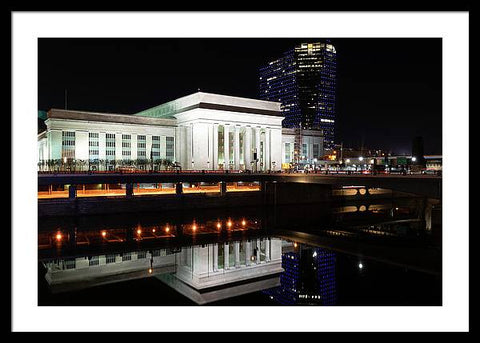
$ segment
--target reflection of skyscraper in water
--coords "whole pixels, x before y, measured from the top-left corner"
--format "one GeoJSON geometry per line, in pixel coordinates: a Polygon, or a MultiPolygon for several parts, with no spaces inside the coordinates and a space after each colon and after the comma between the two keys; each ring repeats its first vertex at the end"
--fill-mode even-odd
{"type": "Polygon", "coordinates": [[[336,302],[336,291],[335,268],[336,257],[335,253],[325,249],[319,248],[299,247],[298,250],[286,252],[282,254],[282,266],[285,271],[280,276],[280,286],[264,291],[273,300],[283,305],[334,305],[336,302]]]}

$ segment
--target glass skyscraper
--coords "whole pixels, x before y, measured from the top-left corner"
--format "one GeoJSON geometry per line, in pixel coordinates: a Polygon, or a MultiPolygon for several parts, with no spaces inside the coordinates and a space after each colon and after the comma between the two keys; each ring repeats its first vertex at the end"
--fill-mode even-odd
{"type": "Polygon", "coordinates": [[[325,148],[333,148],[335,132],[335,115],[336,59],[336,51],[334,46],[328,42],[302,43],[286,52],[279,58],[260,68],[259,83],[260,99],[265,100],[281,102],[284,115],[283,126],[288,128],[311,129],[323,129],[325,148]]]}
{"type": "Polygon", "coordinates": [[[280,286],[265,290],[262,292],[281,305],[335,305],[337,297],[336,294],[336,253],[322,248],[309,247],[301,245],[294,251],[290,251],[282,253],[282,267],[284,271],[280,276],[280,286]]]}

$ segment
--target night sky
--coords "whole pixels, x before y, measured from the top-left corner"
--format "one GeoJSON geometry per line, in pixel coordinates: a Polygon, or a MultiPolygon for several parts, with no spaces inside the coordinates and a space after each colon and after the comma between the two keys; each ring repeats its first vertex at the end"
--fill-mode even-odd
{"type": "MultiPolygon", "coordinates": [[[[258,98],[258,68],[300,42],[321,41],[325,39],[234,38],[127,39],[38,39],[38,73],[39,111],[65,107],[65,89],[67,89],[67,109],[78,110],[131,114],[198,91],[253,98],[258,98]]],[[[344,147],[363,147],[388,150],[401,154],[410,154],[412,139],[416,136],[423,136],[426,154],[442,154],[442,39],[397,39],[346,38],[342,39],[330,39],[337,49],[337,143],[343,142],[344,147]]]]}

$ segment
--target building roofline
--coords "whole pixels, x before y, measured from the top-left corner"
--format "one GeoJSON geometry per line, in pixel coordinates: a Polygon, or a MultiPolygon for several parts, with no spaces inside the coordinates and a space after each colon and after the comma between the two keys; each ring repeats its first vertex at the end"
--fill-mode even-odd
{"type": "Polygon", "coordinates": [[[127,114],[106,113],[71,110],[57,109],[53,108],[48,111],[47,115],[47,119],[58,119],[81,120],[105,122],[123,123],[127,124],[162,125],[171,126],[176,125],[176,119],[162,118],[140,117],[127,114]]]}
{"type": "Polygon", "coordinates": [[[279,116],[283,116],[281,109],[281,102],[276,102],[249,98],[234,96],[202,92],[197,92],[145,110],[134,114],[136,116],[163,118],[173,117],[176,114],[196,108],[203,108],[217,110],[227,110],[239,112],[253,113],[265,115],[279,116]]]}

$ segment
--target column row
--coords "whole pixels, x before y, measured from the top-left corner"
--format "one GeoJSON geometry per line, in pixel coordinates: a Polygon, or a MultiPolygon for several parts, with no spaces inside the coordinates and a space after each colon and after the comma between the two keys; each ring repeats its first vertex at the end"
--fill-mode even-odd
{"type": "MultiPolygon", "coordinates": [[[[261,255],[262,251],[261,246],[261,240],[256,239],[249,242],[243,241],[243,253],[241,250],[240,242],[226,243],[224,243],[222,247],[223,253],[222,261],[223,265],[223,269],[236,268],[240,267],[241,265],[248,266],[261,263],[261,261],[269,262],[271,259],[271,250],[270,248],[271,240],[267,238],[264,242],[264,258],[262,261],[261,255]],[[230,258],[230,245],[233,245],[233,259],[230,258]],[[233,261],[233,265],[230,264],[231,260],[233,261]],[[242,256],[244,251],[243,259],[242,256]]],[[[213,256],[212,267],[213,271],[219,271],[219,245],[215,244],[213,247],[213,256]]]]}
{"type": "Polygon", "coordinates": [[[263,171],[271,169],[271,129],[258,127],[213,124],[213,136],[211,140],[213,143],[213,156],[211,169],[236,170],[242,170],[249,169],[253,171],[263,171]]]}

